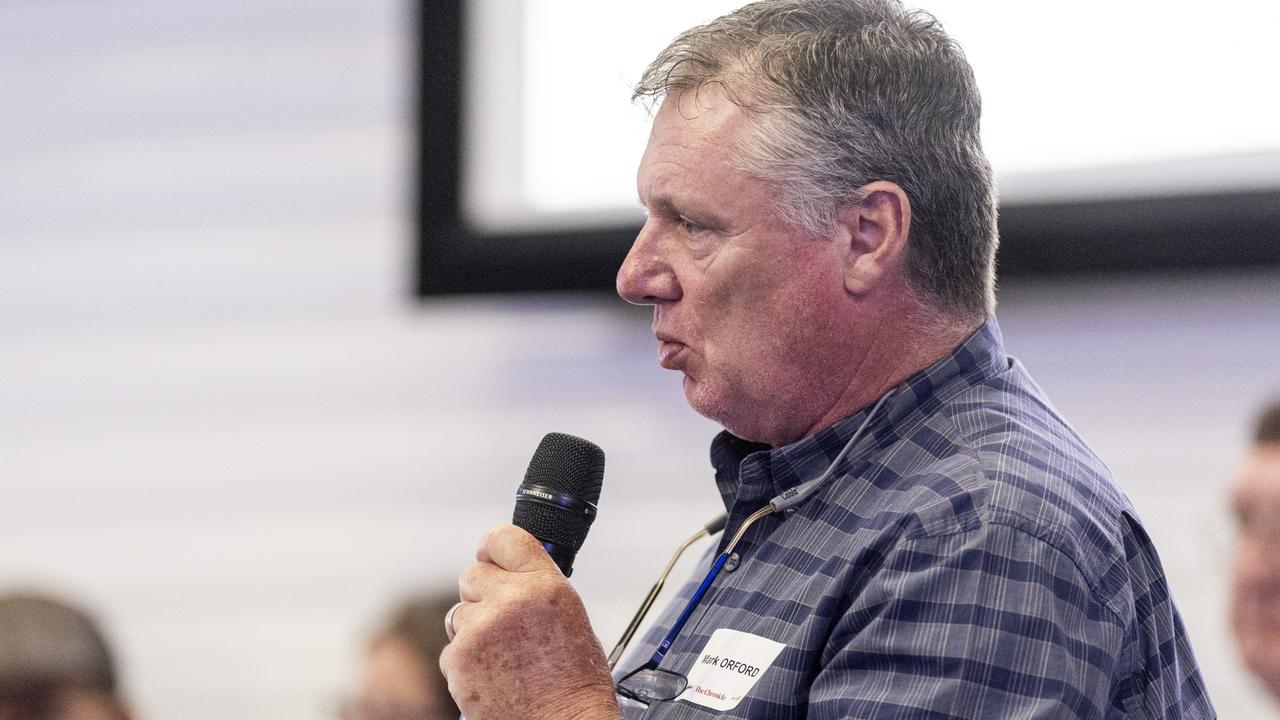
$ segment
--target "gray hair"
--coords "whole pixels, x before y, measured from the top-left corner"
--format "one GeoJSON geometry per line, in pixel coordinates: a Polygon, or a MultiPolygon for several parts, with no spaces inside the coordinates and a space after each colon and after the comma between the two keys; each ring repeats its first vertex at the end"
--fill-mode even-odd
{"type": "Polygon", "coordinates": [[[903,189],[912,205],[911,237],[906,250],[908,285],[926,304],[948,316],[966,321],[980,320],[994,311],[994,267],[997,242],[995,185],[979,139],[980,97],[971,69],[961,49],[930,14],[907,10],[896,0],[762,0],[681,34],[648,66],[632,97],[655,99],[716,82],[734,102],[753,114],[746,142],[735,150],[742,169],[775,188],[779,212],[795,226],[817,234],[829,229],[839,208],[861,199],[857,189],[875,180],[893,181],[903,189]]]}

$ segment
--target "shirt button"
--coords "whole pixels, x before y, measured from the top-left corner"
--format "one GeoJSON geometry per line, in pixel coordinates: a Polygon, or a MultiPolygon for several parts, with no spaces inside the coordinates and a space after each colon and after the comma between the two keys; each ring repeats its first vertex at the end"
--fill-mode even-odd
{"type": "Polygon", "coordinates": [[[740,554],[734,552],[729,555],[724,565],[724,569],[729,572],[735,571],[739,566],[741,562],[740,554]]]}

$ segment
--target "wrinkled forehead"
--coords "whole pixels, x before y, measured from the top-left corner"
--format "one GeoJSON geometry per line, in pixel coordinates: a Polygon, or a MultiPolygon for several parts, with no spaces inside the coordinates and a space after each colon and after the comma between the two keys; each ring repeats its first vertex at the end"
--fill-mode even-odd
{"type": "Polygon", "coordinates": [[[642,197],[646,191],[645,185],[657,181],[667,181],[666,174],[684,175],[691,168],[709,169],[735,165],[745,119],[741,110],[713,85],[674,93],[664,98],[655,116],[648,143],[639,167],[638,180],[642,197]]]}
{"type": "Polygon", "coordinates": [[[734,150],[738,154],[750,151],[751,147],[765,139],[760,135],[771,118],[779,113],[780,109],[763,98],[762,89],[752,73],[734,70],[726,72],[692,85],[672,88],[660,98],[654,114],[651,138],[663,130],[688,137],[693,133],[701,140],[734,150]]]}
{"type": "Polygon", "coordinates": [[[1253,446],[1247,455],[1239,472],[1234,491],[1234,495],[1238,502],[1265,502],[1269,504],[1280,505],[1280,443],[1260,443],[1253,446]]]}
{"type": "Polygon", "coordinates": [[[680,126],[684,127],[695,126],[704,139],[726,142],[733,132],[747,120],[748,111],[730,87],[718,82],[713,82],[673,91],[662,99],[654,119],[654,126],[680,126]]]}

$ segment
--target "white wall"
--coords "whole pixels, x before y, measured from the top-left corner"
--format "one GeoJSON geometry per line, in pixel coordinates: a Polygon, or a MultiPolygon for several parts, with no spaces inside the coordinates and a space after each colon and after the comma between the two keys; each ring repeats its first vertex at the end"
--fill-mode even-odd
{"type": "MultiPolygon", "coordinates": [[[[200,3],[11,1],[0,5],[0,239],[0,587],[32,583],[67,592],[99,608],[122,652],[129,689],[143,718],[279,720],[325,717],[326,702],[350,680],[361,632],[400,590],[451,581],[484,528],[508,516],[512,492],[540,435],[551,429],[596,439],[610,455],[601,516],[574,575],[607,642],[612,641],[673,546],[717,508],[705,461],[713,426],[685,409],[677,380],[656,367],[646,314],[601,297],[472,299],[416,304],[410,300],[409,23],[403,0],[315,0],[200,3]]],[[[1280,364],[1280,296],[1275,273],[1230,278],[1009,285],[1002,297],[1009,343],[1113,466],[1145,515],[1164,555],[1223,717],[1264,717],[1268,712],[1232,657],[1222,621],[1225,551],[1211,542],[1222,516],[1220,499],[1250,413],[1280,364]]]]}

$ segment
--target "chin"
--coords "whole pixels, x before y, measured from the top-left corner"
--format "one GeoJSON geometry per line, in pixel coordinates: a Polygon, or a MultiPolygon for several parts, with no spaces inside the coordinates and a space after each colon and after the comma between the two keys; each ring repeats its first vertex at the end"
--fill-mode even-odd
{"type": "Polygon", "coordinates": [[[1263,649],[1259,648],[1252,652],[1246,652],[1244,656],[1244,663],[1247,669],[1256,677],[1260,678],[1270,686],[1280,686],[1280,661],[1273,648],[1263,649]]]}
{"type": "Polygon", "coordinates": [[[718,423],[736,435],[738,429],[732,419],[734,415],[729,412],[730,405],[714,387],[709,387],[706,383],[695,380],[686,375],[683,381],[683,388],[687,403],[694,411],[703,416],[718,423]]]}
{"type": "Polygon", "coordinates": [[[722,425],[726,424],[722,405],[704,385],[686,375],[683,380],[683,388],[686,401],[695,412],[722,425]]]}
{"type": "Polygon", "coordinates": [[[740,403],[734,403],[728,400],[726,394],[686,376],[684,380],[684,391],[687,402],[695,412],[717,423],[736,437],[750,441],[774,444],[760,422],[763,413],[749,411],[740,403]]]}

